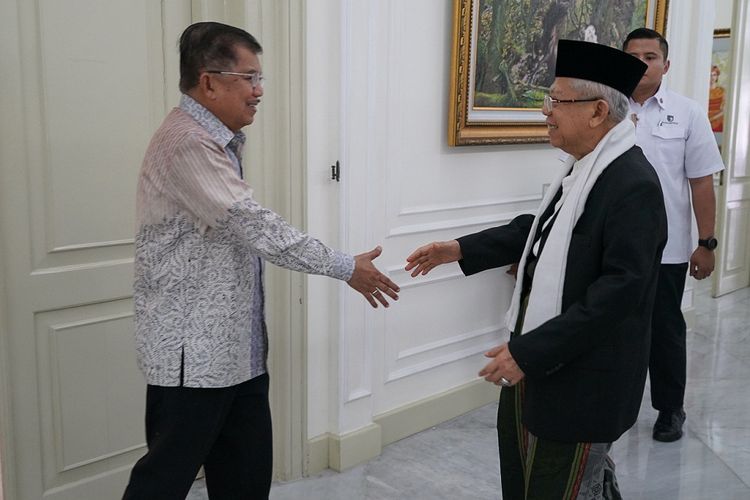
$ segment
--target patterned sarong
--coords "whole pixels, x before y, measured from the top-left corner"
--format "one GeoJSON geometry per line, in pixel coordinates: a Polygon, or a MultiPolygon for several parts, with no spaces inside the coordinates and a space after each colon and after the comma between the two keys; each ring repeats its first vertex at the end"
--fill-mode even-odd
{"type": "Polygon", "coordinates": [[[502,388],[498,413],[498,433],[503,500],[621,500],[615,474],[615,466],[608,454],[612,443],[565,443],[538,438],[526,430],[521,421],[525,382],[522,380],[518,385],[502,388]]]}

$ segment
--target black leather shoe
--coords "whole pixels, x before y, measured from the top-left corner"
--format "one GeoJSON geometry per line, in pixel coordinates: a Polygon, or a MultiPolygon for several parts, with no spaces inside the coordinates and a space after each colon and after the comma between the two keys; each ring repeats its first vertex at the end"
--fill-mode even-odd
{"type": "Polygon", "coordinates": [[[686,417],[686,415],[683,409],[677,410],[660,411],[653,429],[653,439],[662,442],[673,442],[679,440],[683,434],[682,428],[686,417]]]}

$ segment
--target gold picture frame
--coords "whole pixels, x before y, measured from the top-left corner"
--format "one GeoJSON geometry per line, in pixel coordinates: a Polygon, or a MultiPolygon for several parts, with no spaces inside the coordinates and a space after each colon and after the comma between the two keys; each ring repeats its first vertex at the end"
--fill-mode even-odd
{"type": "MultiPolygon", "coordinates": [[[[483,45],[492,36],[486,29],[480,33],[482,26],[487,24],[487,16],[500,15],[491,11],[495,8],[506,11],[521,8],[530,1],[510,2],[503,0],[454,0],[454,5],[448,122],[448,142],[449,146],[504,144],[523,144],[548,142],[546,127],[539,107],[534,105],[543,97],[544,85],[524,84],[527,90],[522,94],[525,106],[514,105],[521,101],[513,91],[503,94],[476,93],[477,57],[477,39],[481,38],[483,45]],[[511,104],[498,103],[500,98],[508,100],[507,95],[514,96],[511,104]],[[477,96],[492,103],[480,103],[477,96]]],[[[594,16],[612,16],[611,2],[604,0],[591,0],[587,2],[575,2],[574,12],[565,12],[557,15],[566,16],[560,22],[569,24],[568,17],[574,17],[576,27],[583,27],[579,37],[567,37],[598,41],[594,20],[599,18],[594,16]],[[592,15],[590,24],[585,17],[586,12],[592,15]]],[[[668,0],[634,0],[633,12],[645,11],[644,25],[664,34],[667,20],[668,0]]],[[[531,19],[526,15],[524,25],[547,23],[547,18],[539,19],[541,9],[537,8],[531,19]]],[[[632,21],[637,16],[631,13],[631,18],[627,19],[624,14],[617,21],[626,29],[638,27],[639,23],[632,21]]],[[[540,45],[544,40],[531,37],[521,42],[529,46],[540,45]]],[[[503,73],[506,86],[514,85],[511,70],[503,73]]],[[[546,57],[550,53],[543,48],[536,51],[536,60],[546,57]]],[[[547,8],[547,13],[552,12],[551,6],[557,2],[549,0],[541,5],[547,8]]],[[[510,16],[501,19],[507,24],[510,16]]],[[[502,66],[506,62],[501,60],[497,66],[502,66]]],[[[522,63],[516,62],[514,70],[522,63]]],[[[525,60],[534,59],[528,55],[525,60]]],[[[499,55],[503,50],[495,50],[499,55]]],[[[487,71],[479,71],[483,76],[487,71]]],[[[606,39],[606,33],[600,37],[606,39]]]]}

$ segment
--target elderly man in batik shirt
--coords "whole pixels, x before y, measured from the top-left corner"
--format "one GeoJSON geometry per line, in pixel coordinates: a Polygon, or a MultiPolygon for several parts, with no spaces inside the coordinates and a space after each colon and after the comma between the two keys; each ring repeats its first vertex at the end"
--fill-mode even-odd
{"type": "Polygon", "coordinates": [[[138,184],[135,301],[136,340],[139,365],[147,380],[146,422],[147,454],[134,466],[125,499],[184,499],[200,467],[204,466],[210,498],[266,499],[269,493],[272,467],[272,445],[267,366],[268,342],[264,318],[263,259],[292,270],[323,275],[346,281],[373,305],[389,306],[387,296],[396,301],[398,287],[370,262],[380,254],[380,248],[354,257],[335,250],[289,225],[282,217],[256,203],[242,175],[242,153],[245,136],[239,129],[252,123],[263,92],[259,42],[245,31],[219,23],[201,22],[187,28],[180,39],[181,101],[157,130],[146,153],[138,184]]]}

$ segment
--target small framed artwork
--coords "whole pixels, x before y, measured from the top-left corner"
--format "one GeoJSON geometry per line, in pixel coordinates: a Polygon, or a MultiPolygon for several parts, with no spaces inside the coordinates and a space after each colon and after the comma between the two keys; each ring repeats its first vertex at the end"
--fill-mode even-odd
{"type": "Polygon", "coordinates": [[[667,18],[668,0],[454,0],[448,142],[452,146],[467,145],[547,142],[547,135],[540,106],[554,78],[557,41],[561,39],[587,40],[619,48],[628,33],[638,27],[648,27],[664,33],[667,18]]]}
{"type": "Polygon", "coordinates": [[[716,29],[714,33],[711,68],[710,73],[710,85],[708,105],[708,114],[712,129],[720,149],[722,145],[724,125],[725,107],[726,97],[731,75],[731,41],[729,29],[716,29]]]}

